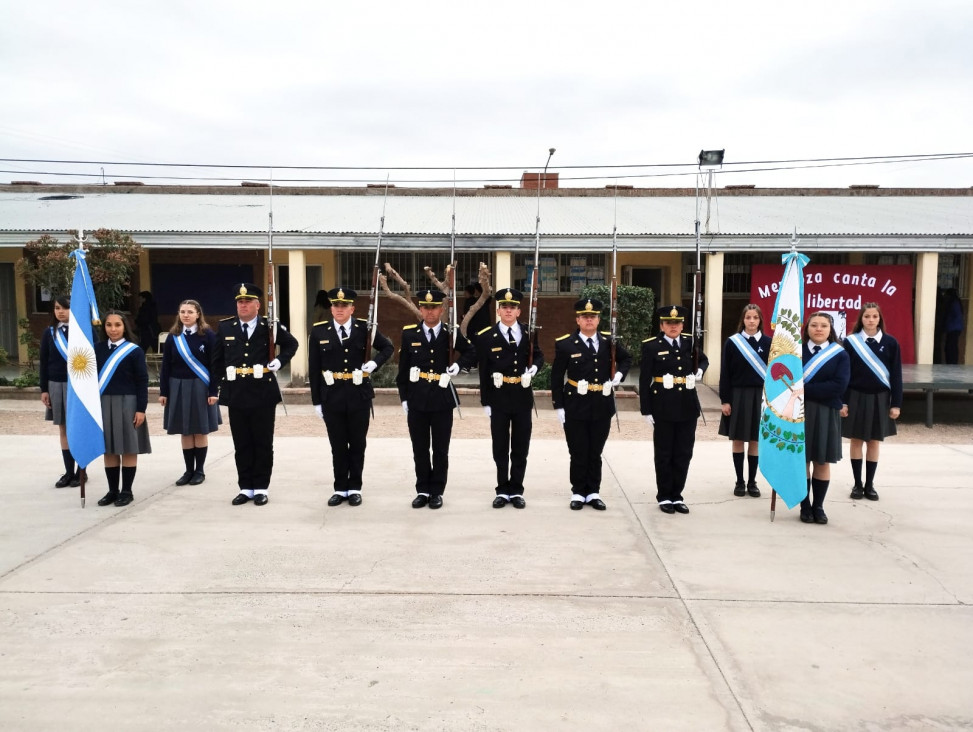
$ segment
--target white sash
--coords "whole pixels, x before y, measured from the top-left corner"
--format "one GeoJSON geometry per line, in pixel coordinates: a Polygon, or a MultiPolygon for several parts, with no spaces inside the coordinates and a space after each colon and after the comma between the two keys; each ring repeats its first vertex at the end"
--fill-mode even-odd
{"type": "Polygon", "coordinates": [[[139,347],[130,341],[126,341],[117,346],[103,366],[99,375],[99,392],[103,393],[118,367],[122,359],[139,347]]]}
{"type": "Polygon", "coordinates": [[[59,327],[52,327],[51,329],[55,345],[58,351],[64,360],[67,361],[68,345],[63,333],[59,327]]]}
{"type": "Polygon", "coordinates": [[[803,373],[805,383],[812,380],[821,367],[841,352],[844,349],[836,343],[829,343],[821,348],[819,352],[813,355],[804,366],[803,373]]]}
{"type": "Polygon", "coordinates": [[[210,382],[209,372],[191,352],[189,347],[188,340],[184,334],[180,334],[174,337],[174,341],[176,349],[186,364],[196,375],[200,379],[208,386],[210,382]]]}
{"type": "Polygon", "coordinates": [[[766,376],[766,365],[751,346],[746,336],[740,332],[730,337],[730,339],[738,349],[745,359],[763,380],[766,376]]]}
{"type": "Polygon", "coordinates": [[[886,365],[879,359],[866,342],[864,333],[859,332],[849,335],[846,339],[861,359],[870,369],[884,386],[890,390],[890,382],[889,371],[886,365]]]}

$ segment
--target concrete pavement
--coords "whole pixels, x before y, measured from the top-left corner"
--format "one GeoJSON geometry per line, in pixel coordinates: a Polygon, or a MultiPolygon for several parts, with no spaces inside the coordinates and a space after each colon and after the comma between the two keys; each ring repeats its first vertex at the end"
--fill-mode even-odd
{"type": "Polygon", "coordinates": [[[87,508],[80,510],[76,489],[53,490],[55,436],[0,436],[6,470],[0,488],[4,509],[0,544],[0,730],[618,730],[948,730],[973,728],[973,706],[966,695],[973,686],[973,490],[973,445],[886,445],[878,477],[879,503],[849,500],[847,462],[835,467],[826,526],[804,525],[780,503],[775,523],[769,521],[769,498],[733,498],[728,444],[699,441],[690,476],[690,516],[666,516],[655,508],[650,443],[610,439],[605,453],[604,512],[568,510],[567,449],[560,439],[532,443],[526,510],[491,509],[493,468],[487,439],[453,440],[450,481],[443,510],[413,510],[411,451],[406,437],[370,439],[363,506],[326,508],[330,468],[326,438],[321,434],[276,439],[277,466],[269,505],[235,507],[232,447],[226,428],[212,440],[205,484],[175,488],[181,469],[177,439],[153,437],[154,454],[140,459],[135,502],[122,510],[93,505],[104,491],[104,475],[96,465],[87,508]]]}

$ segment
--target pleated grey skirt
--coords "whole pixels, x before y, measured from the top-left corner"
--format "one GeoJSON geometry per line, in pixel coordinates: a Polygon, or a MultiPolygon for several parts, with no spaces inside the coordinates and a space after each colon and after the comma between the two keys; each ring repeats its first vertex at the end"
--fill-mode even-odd
{"type": "Polygon", "coordinates": [[[136,395],[111,395],[101,394],[101,400],[106,454],[114,455],[135,454],[149,454],[151,450],[147,420],[136,430],[133,422],[137,406],[136,395]]]}
{"type": "Polygon", "coordinates": [[[897,431],[895,421],[889,417],[890,401],[890,391],[884,391],[874,394],[863,393],[855,390],[850,390],[848,406],[850,416],[842,419],[842,437],[868,441],[874,440],[881,441],[886,437],[896,435],[897,431]]]}
{"type": "Polygon", "coordinates": [[[52,381],[48,381],[48,392],[51,404],[45,413],[45,420],[52,421],[56,425],[66,424],[66,399],[68,387],[68,382],[52,381]]]}
{"type": "Polygon", "coordinates": [[[163,425],[168,434],[190,435],[214,433],[222,422],[218,405],[207,405],[208,392],[205,383],[199,378],[181,379],[170,378],[169,383],[169,396],[164,408],[163,425]]]}
{"type": "Polygon", "coordinates": [[[748,441],[757,441],[759,436],[759,426],[761,417],[762,387],[733,387],[731,395],[731,413],[729,417],[721,415],[719,427],[719,434],[733,440],[748,441]]]}
{"type": "Polygon", "coordinates": [[[841,460],[842,456],[841,431],[841,422],[840,411],[817,402],[805,400],[805,444],[807,461],[821,464],[826,463],[835,463],[841,460]]]}

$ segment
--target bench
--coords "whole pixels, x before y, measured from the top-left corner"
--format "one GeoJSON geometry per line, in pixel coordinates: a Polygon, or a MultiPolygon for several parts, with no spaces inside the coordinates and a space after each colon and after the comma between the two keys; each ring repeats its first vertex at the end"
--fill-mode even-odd
{"type": "Polygon", "coordinates": [[[933,398],[936,391],[965,391],[973,394],[973,366],[960,365],[924,364],[903,364],[903,390],[920,390],[924,392],[926,400],[926,426],[930,428],[934,425],[933,412],[933,398]]]}

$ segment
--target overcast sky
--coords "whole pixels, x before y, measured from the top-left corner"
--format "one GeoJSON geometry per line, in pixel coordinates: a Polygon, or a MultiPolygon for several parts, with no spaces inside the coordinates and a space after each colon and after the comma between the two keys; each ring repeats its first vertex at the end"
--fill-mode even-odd
{"type": "MultiPolygon", "coordinates": [[[[166,175],[259,179],[269,171],[124,168],[117,161],[275,166],[274,178],[383,182],[388,168],[406,166],[478,167],[511,166],[513,170],[459,170],[459,180],[517,182],[522,171],[543,167],[549,146],[558,148],[549,169],[561,174],[562,186],[605,185],[606,174],[635,175],[618,182],[644,187],[694,186],[695,157],[701,148],[726,148],[726,164],[716,183],[766,186],[973,186],[973,159],[734,173],[752,161],[973,152],[973,54],[970,50],[973,4],[969,0],[794,2],[534,2],[530,0],[314,2],[101,1],[1,1],[0,6],[0,157],[97,161],[85,166],[0,162],[0,182],[24,179],[69,182],[101,182],[101,161],[108,181],[166,175]],[[285,170],[286,165],[376,167],[374,171],[285,170]],[[687,167],[585,170],[566,167],[676,164],[687,167]],[[40,173],[65,169],[83,176],[51,178],[40,173]]],[[[452,171],[391,171],[391,182],[452,180],[452,171]]]]}

